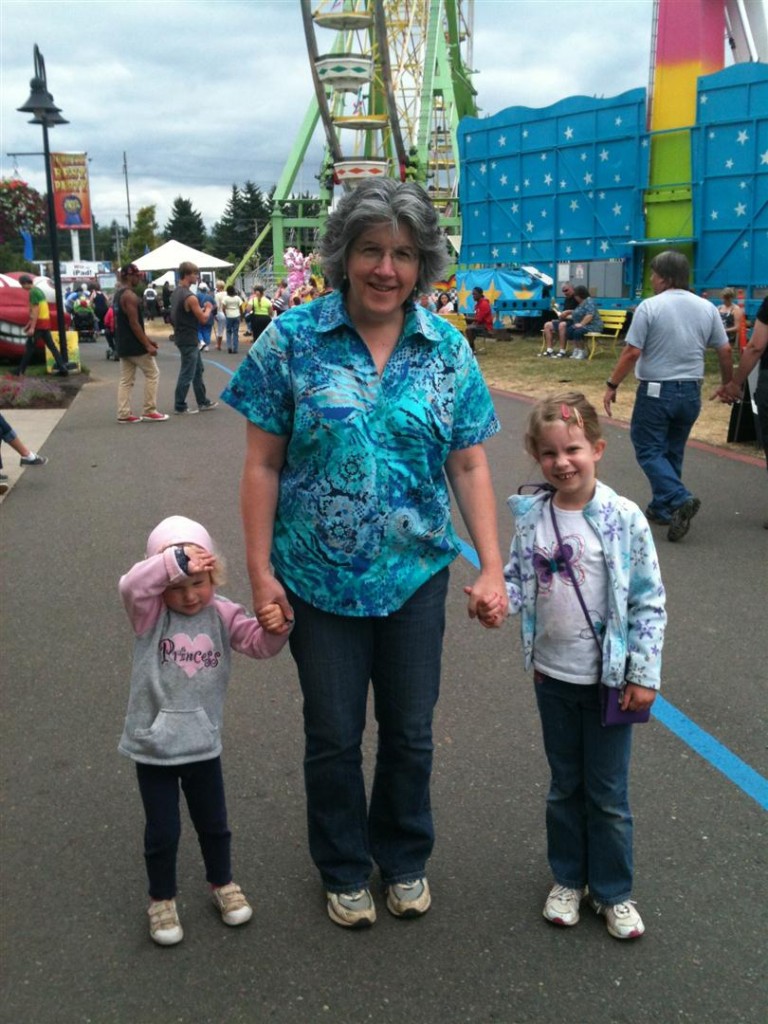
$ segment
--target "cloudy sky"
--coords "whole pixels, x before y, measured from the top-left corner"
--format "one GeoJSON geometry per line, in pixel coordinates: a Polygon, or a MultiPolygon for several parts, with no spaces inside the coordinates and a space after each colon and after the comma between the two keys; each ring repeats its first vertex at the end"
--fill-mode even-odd
{"type": "MultiPolygon", "coordinates": [[[[44,192],[45,186],[41,156],[9,154],[38,153],[42,146],[41,130],[15,110],[28,99],[35,42],[45,58],[49,90],[69,124],[50,131],[50,144],[53,151],[86,151],[90,158],[91,203],[98,223],[128,222],[123,157],[126,153],[131,212],[154,202],[161,228],[177,195],[191,199],[209,227],[222,215],[232,184],[251,179],[266,190],[278,180],[313,93],[298,0],[156,0],[119,3],[102,0],[0,0],[0,178],[16,173],[44,192]]],[[[540,107],[576,94],[612,96],[647,83],[652,12],[652,0],[476,0],[472,38],[474,82],[483,116],[516,105],[540,107]]],[[[318,158],[308,162],[295,188],[315,192],[318,158]]],[[[327,31],[319,46],[330,48],[327,31]]]]}

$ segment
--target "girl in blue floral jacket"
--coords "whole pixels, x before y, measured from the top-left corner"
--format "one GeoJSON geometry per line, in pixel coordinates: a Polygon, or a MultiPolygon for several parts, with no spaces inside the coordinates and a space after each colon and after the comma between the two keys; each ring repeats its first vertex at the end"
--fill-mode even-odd
{"type": "MultiPolygon", "coordinates": [[[[596,411],[581,394],[570,392],[544,399],[533,408],[526,436],[526,448],[537,461],[548,486],[537,493],[508,499],[515,518],[515,532],[505,573],[511,613],[520,613],[525,666],[534,668],[535,691],[551,775],[546,816],[549,860],[555,882],[544,905],[544,918],[560,926],[578,924],[580,904],[588,888],[593,909],[605,918],[609,933],[617,939],[638,938],[645,928],[631,898],[633,878],[633,821],[627,800],[632,726],[601,726],[597,682],[623,690],[621,708],[636,711],[650,706],[660,685],[661,652],[666,619],[664,590],[650,528],[639,508],[596,479],[596,469],[605,448],[596,411]],[[595,630],[590,627],[576,592],[575,578],[595,630]]],[[[501,609],[502,601],[479,610],[487,625],[501,609]]]]}

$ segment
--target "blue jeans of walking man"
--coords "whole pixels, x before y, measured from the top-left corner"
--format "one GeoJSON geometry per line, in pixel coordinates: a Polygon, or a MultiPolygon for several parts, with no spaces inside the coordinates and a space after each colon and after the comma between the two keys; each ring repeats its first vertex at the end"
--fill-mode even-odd
{"type": "Polygon", "coordinates": [[[201,353],[196,343],[194,346],[189,345],[177,346],[181,359],[181,363],[174,398],[174,408],[177,413],[187,411],[187,395],[191,383],[197,404],[201,408],[207,406],[209,402],[203,380],[204,365],[201,353]]]}
{"type": "Polygon", "coordinates": [[[649,389],[655,390],[653,384],[641,380],[638,386],[631,422],[631,438],[638,463],[648,479],[652,492],[652,499],[648,508],[658,519],[669,519],[673,512],[694,495],[685,487],[681,479],[685,446],[692,428],[699,415],[701,407],[701,381],[691,379],[664,381],[656,385],[661,390],[657,398],[649,394],[649,389]]]}

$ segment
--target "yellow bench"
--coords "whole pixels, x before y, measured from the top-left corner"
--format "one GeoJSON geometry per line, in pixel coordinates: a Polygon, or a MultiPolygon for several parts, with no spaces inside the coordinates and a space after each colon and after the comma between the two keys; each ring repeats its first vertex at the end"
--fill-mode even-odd
{"type": "Polygon", "coordinates": [[[585,336],[589,340],[590,348],[588,359],[592,359],[596,351],[598,342],[607,340],[612,342],[612,350],[615,355],[616,343],[624,327],[626,316],[626,309],[604,309],[598,311],[603,327],[602,332],[587,332],[585,336]]]}
{"type": "Polygon", "coordinates": [[[466,319],[464,315],[456,313],[450,313],[448,314],[440,314],[442,318],[451,324],[463,333],[466,326],[466,319]]]}
{"type": "MultiPolygon", "coordinates": [[[[615,351],[616,343],[624,326],[626,318],[626,309],[598,309],[598,313],[603,325],[603,330],[599,332],[588,332],[583,336],[588,340],[589,346],[588,360],[592,359],[597,349],[598,342],[608,340],[613,341],[613,350],[615,351]]],[[[546,337],[542,329],[542,338],[541,353],[546,352],[546,337]]],[[[555,332],[553,340],[558,340],[555,332]]]]}
{"type": "MultiPolygon", "coordinates": [[[[458,329],[460,332],[466,336],[465,331],[467,324],[467,319],[463,314],[455,313],[449,314],[441,314],[442,318],[458,329]]],[[[475,339],[475,352],[481,352],[485,351],[484,343],[481,348],[481,345],[484,341],[486,336],[480,335],[475,339]]]]}

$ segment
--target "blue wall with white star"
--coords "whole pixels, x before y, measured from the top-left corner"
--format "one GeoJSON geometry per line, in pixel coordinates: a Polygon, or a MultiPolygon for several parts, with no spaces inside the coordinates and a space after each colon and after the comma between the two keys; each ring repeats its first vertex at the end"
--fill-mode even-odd
{"type": "Polygon", "coordinates": [[[690,188],[693,198],[693,232],[685,238],[647,239],[645,209],[651,149],[644,89],[632,90],[612,98],[569,97],[543,109],[512,107],[487,118],[463,118],[458,129],[461,170],[462,241],[459,265],[464,268],[532,264],[557,280],[557,264],[610,259],[623,260],[626,295],[640,294],[644,251],[652,244],[655,250],[693,241],[694,264],[692,286],[699,290],[735,285],[746,288],[748,297],[768,285],[768,64],[741,64],[698,79],[698,124],[690,129],[692,182],[687,167],[681,171],[681,185],[690,188]]]}
{"type": "Polygon", "coordinates": [[[753,63],[736,65],[715,74],[699,78],[697,92],[697,125],[693,132],[692,151],[694,210],[694,230],[698,241],[696,257],[698,287],[705,289],[733,285],[759,289],[768,288],[768,64],[753,63]]]}

